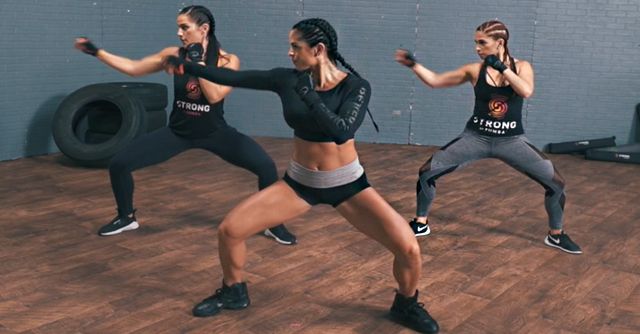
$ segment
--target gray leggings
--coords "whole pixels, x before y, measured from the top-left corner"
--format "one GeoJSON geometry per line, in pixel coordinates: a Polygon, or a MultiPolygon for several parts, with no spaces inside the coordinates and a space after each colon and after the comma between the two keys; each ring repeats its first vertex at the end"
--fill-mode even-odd
{"type": "Polygon", "coordinates": [[[426,218],[436,195],[436,187],[435,182],[439,177],[464,167],[474,161],[486,158],[495,158],[500,160],[529,177],[544,187],[545,191],[545,206],[549,219],[548,225],[552,229],[562,229],[563,215],[565,199],[564,186],[564,181],[549,159],[544,154],[538,150],[522,135],[507,137],[492,137],[480,135],[470,130],[465,130],[462,134],[438,150],[432,156],[420,169],[417,185],[417,207],[416,216],[426,218]]]}

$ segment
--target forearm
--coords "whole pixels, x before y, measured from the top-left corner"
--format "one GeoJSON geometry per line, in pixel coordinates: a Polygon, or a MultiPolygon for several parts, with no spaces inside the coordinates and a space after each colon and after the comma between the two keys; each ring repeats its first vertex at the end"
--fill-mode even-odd
{"type": "Polygon", "coordinates": [[[353,91],[342,104],[341,108],[336,112],[328,109],[315,91],[311,91],[304,96],[303,100],[309,108],[312,115],[323,132],[332,138],[336,143],[341,144],[354,136],[356,131],[362,123],[367,108],[370,95],[370,88],[366,85],[353,91]]]}
{"type": "Polygon", "coordinates": [[[316,121],[323,132],[332,138],[336,143],[341,144],[347,141],[352,136],[355,131],[353,126],[357,117],[357,113],[348,116],[349,118],[341,117],[330,111],[325,104],[320,101],[310,106],[309,105],[310,111],[316,121]],[[353,120],[349,123],[349,119],[353,120]]]}
{"type": "Polygon", "coordinates": [[[509,84],[516,93],[524,98],[529,98],[533,93],[534,89],[533,85],[529,83],[520,77],[514,72],[510,69],[508,69],[503,72],[504,77],[509,83],[509,84]]]}
{"type": "Polygon", "coordinates": [[[418,63],[416,63],[411,69],[418,77],[418,78],[428,86],[432,88],[441,88],[457,86],[466,82],[469,80],[468,70],[466,65],[455,70],[441,73],[437,73],[429,69],[418,63]]]}
{"type": "Polygon", "coordinates": [[[213,104],[219,102],[225,98],[231,91],[233,87],[218,84],[214,83],[203,78],[198,78],[199,83],[203,93],[209,102],[213,104]]]}
{"type": "Polygon", "coordinates": [[[226,86],[245,88],[261,90],[274,90],[273,81],[270,75],[269,71],[235,71],[224,68],[220,68],[200,65],[190,62],[184,62],[184,71],[194,76],[205,79],[214,83],[226,86]]]}
{"type": "Polygon", "coordinates": [[[124,74],[135,77],[144,75],[159,71],[162,69],[162,65],[161,61],[151,62],[142,63],[141,61],[135,60],[109,53],[105,49],[100,49],[96,55],[98,59],[110,67],[115,69],[124,74]]]}
{"type": "Polygon", "coordinates": [[[423,83],[432,88],[436,88],[436,84],[437,74],[434,72],[425,67],[421,64],[420,63],[416,63],[411,69],[423,83]]]}

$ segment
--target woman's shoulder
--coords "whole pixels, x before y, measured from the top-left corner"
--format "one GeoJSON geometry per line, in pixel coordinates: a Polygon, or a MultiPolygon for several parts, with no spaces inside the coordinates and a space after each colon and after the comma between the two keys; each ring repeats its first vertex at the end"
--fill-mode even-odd
{"type": "Polygon", "coordinates": [[[350,72],[345,80],[346,85],[361,87],[366,87],[370,88],[370,84],[368,80],[362,77],[356,75],[350,72]]]}
{"type": "Polygon", "coordinates": [[[225,67],[235,69],[239,69],[240,65],[240,60],[238,56],[225,50],[219,48],[218,67],[225,67]]]}
{"type": "Polygon", "coordinates": [[[238,59],[240,58],[236,55],[227,51],[223,49],[219,49],[219,53],[220,57],[222,57],[230,59],[238,59]]]}
{"type": "Polygon", "coordinates": [[[518,69],[523,67],[526,66],[531,67],[531,65],[528,61],[515,58],[513,58],[514,62],[514,63],[518,69]]]}

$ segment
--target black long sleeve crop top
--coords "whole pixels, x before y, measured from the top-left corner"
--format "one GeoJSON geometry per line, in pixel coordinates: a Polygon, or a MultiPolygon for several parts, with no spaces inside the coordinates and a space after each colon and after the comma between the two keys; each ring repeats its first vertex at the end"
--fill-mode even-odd
{"type": "Polygon", "coordinates": [[[223,68],[206,67],[195,63],[185,62],[184,67],[185,72],[219,84],[236,87],[272,91],[280,96],[285,120],[294,131],[295,136],[308,141],[317,142],[333,142],[341,144],[352,138],[364,119],[371,93],[371,86],[366,80],[350,74],[332,89],[325,91],[314,91],[309,94],[317,94],[319,98],[311,99],[305,99],[310,103],[305,103],[296,92],[295,87],[301,72],[294,69],[279,68],[263,71],[257,70],[235,71],[223,68]]]}

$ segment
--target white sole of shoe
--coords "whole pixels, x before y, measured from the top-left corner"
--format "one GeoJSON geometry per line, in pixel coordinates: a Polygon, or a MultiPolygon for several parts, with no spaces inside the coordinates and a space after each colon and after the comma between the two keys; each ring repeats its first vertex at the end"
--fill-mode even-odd
{"type": "Polygon", "coordinates": [[[544,241],[544,243],[548,246],[556,248],[568,253],[573,254],[581,254],[584,252],[580,251],[571,251],[563,248],[550,242],[549,241],[547,237],[546,237],[544,241]]]}
{"type": "Polygon", "coordinates": [[[124,227],[114,231],[100,234],[102,236],[109,236],[119,234],[122,232],[132,230],[138,229],[139,225],[136,220],[130,224],[124,227]]]}
{"type": "Polygon", "coordinates": [[[294,243],[287,241],[286,241],[279,238],[268,229],[267,228],[264,232],[264,235],[268,237],[274,238],[278,243],[286,245],[290,245],[294,243]]]}
{"type": "Polygon", "coordinates": [[[422,231],[423,232],[414,233],[416,237],[421,236],[426,236],[430,234],[430,232],[431,232],[429,227],[427,226],[426,230],[422,231]]]}

